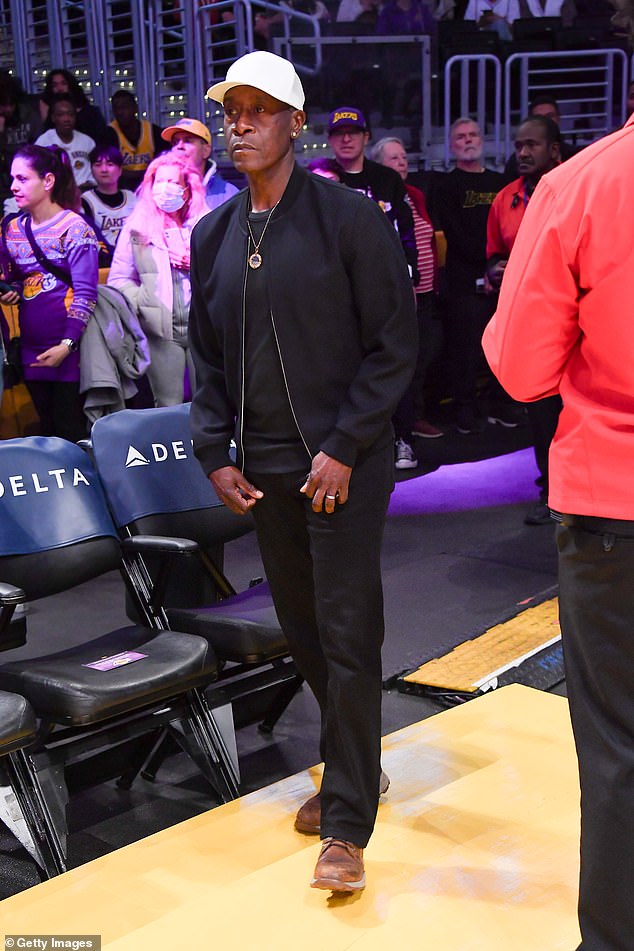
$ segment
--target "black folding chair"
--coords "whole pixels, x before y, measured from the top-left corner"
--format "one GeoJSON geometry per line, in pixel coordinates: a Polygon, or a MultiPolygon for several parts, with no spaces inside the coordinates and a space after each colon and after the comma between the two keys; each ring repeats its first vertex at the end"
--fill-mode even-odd
{"type": "Polygon", "coordinates": [[[144,410],[127,410],[99,419],[91,429],[92,455],[121,536],[154,535],[181,539],[177,560],[167,551],[158,557],[148,553],[134,578],[138,596],[145,602],[157,626],[191,633],[205,638],[212,645],[220,666],[219,683],[214,686],[213,695],[231,702],[244,723],[262,715],[261,699],[267,698],[260,729],[269,733],[302,683],[288,651],[288,645],[278,622],[268,585],[263,581],[237,593],[224,573],[224,544],[253,529],[252,518],[234,515],[220,503],[193,454],[189,424],[189,403],[176,406],[144,410]],[[249,712],[256,705],[255,716],[249,712]]]}
{"type": "MultiPolygon", "coordinates": [[[[92,640],[89,630],[79,645],[0,665],[0,688],[27,697],[38,719],[37,739],[31,754],[64,854],[66,833],[65,808],[68,796],[65,774],[68,767],[121,741],[167,730],[196,763],[224,802],[237,796],[237,771],[203,692],[218,676],[217,661],[209,641],[191,634],[153,629],[149,614],[142,623],[122,627],[92,640]]],[[[88,456],[77,446],[57,438],[33,437],[0,442],[0,515],[3,527],[0,543],[0,651],[6,648],[1,635],[6,632],[10,647],[16,643],[11,619],[17,604],[59,594],[118,568],[141,615],[146,609],[132,582],[140,552],[179,546],[170,539],[131,538],[121,542],[112,521],[98,477],[88,456]]],[[[72,599],[63,601],[70,606],[62,631],[51,631],[50,640],[63,643],[64,630],[74,627],[72,599]]]]}
{"type": "Polygon", "coordinates": [[[7,811],[3,813],[4,821],[26,848],[31,852],[48,879],[65,870],[65,857],[43,793],[35,767],[28,750],[37,741],[37,720],[32,707],[24,697],[0,690],[0,785],[2,792],[10,791],[11,800],[7,799],[7,811]]]}

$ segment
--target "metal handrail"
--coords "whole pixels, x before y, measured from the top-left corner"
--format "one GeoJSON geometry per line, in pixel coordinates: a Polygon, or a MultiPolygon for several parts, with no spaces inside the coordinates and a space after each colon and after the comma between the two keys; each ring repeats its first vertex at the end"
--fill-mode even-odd
{"type": "Polygon", "coordinates": [[[494,54],[465,54],[450,57],[445,63],[444,72],[444,162],[446,169],[450,164],[450,151],[449,132],[452,120],[451,107],[451,76],[453,68],[460,65],[460,107],[459,114],[463,116],[472,115],[469,106],[470,101],[469,66],[473,63],[477,64],[477,75],[478,73],[476,120],[484,134],[487,118],[486,99],[487,88],[486,76],[487,64],[493,67],[495,77],[494,94],[494,113],[493,124],[495,163],[499,165],[501,157],[500,147],[501,135],[501,89],[502,73],[500,60],[494,54]]]}
{"type": "MultiPolygon", "coordinates": [[[[609,49],[524,52],[511,55],[505,63],[504,84],[504,106],[505,152],[509,153],[511,149],[512,111],[511,107],[512,81],[511,71],[516,67],[520,68],[521,115],[526,115],[531,92],[541,89],[555,94],[560,105],[579,101],[580,97],[562,97],[559,93],[572,91],[598,83],[591,76],[604,74],[605,96],[597,98],[584,96],[583,101],[587,103],[612,103],[613,97],[615,63],[619,62],[621,66],[621,123],[625,121],[625,107],[628,73],[628,61],[624,50],[609,49]],[[538,85],[531,87],[531,78],[546,76],[568,76],[573,68],[578,71],[578,62],[589,61],[583,68],[585,82],[557,82],[556,88],[538,85]],[[566,60],[576,60],[575,67],[567,67],[561,63],[566,60]],[[551,67],[539,66],[554,59],[557,64],[551,67]],[[591,60],[598,61],[602,57],[604,62],[592,65],[591,60]]],[[[564,116],[562,118],[608,118],[606,111],[564,116]]],[[[610,132],[607,121],[604,126],[593,128],[594,132],[610,132]]]]}

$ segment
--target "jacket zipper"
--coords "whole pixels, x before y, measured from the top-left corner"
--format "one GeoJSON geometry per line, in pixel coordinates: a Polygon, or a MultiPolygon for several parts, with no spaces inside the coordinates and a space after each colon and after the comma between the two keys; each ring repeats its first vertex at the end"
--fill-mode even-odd
{"type": "Polygon", "coordinates": [[[243,435],[244,425],[245,389],[245,347],[246,325],[246,295],[248,271],[248,264],[245,262],[242,297],[242,322],[241,345],[241,383],[238,439],[239,443],[239,454],[241,462],[241,470],[244,475],[245,468],[245,459],[243,435]]]}
{"type": "Polygon", "coordinates": [[[299,423],[291,397],[285,369],[280,347],[278,337],[275,321],[272,309],[270,311],[270,317],[275,339],[278,355],[280,362],[287,397],[294,421],[300,435],[302,442],[310,460],[312,461],[313,455],[310,450],[299,423]]]}

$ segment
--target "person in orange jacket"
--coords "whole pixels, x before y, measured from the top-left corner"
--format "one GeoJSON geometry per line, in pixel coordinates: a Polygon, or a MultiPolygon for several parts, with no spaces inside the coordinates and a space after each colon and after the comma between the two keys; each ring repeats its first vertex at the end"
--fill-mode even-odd
{"type": "Polygon", "coordinates": [[[624,128],[594,143],[543,178],[530,201],[504,275],[497,311],[484,332],[483,345],[488,361],[504,387],[518,400],[529,401],[560,395],[564,404],[550,452],[549,506],[558,512],[557,544],[559,549],[560,613],[569,701],[580,769],[582,822],[579,915],[583,951],[628,951],[634,934],[634,878],[634,800],[634,554],[634,328],[630,304],[634,296],[634,232],[631,215],[630,183],[634,159],[634,120],[631,116],[624,128]]]}

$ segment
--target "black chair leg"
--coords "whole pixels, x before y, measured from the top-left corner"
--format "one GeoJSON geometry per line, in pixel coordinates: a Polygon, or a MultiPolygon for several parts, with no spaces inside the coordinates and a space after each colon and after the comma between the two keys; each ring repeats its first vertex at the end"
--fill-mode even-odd
{"type": "Polygon", "coordinates": [[[265,717],[258,726],[259,732],[267,735],[271,734],[277,722],[304,683],[304,678],[298,675],[287,683],[283,685],[272,702],[265,717]]]}
{"type": "Polygon", "coordinates": [[[225,803],[239,797],[238,776],[223,737],[201,691],[192,689],[187,695],[187,707],[182,718],[172,721],[169,726],[170,733],[190,756],[210,783],[217,791],[221,802],[225,803]]]}
{"type": "MultiPolygon", "coordinates": [[[[41,783],[31,757],[23,750],[18,750],[8,756],[5,762],[8,776],[37,853],[37,861],[48,879],[66,871],[65,834],[61,839],[53,815],[58,809],[54,806],[52,812],[42,789],[41,783]]],[[[54,794],[55,803],[59,806],[58,794],[54,794]]]]}

